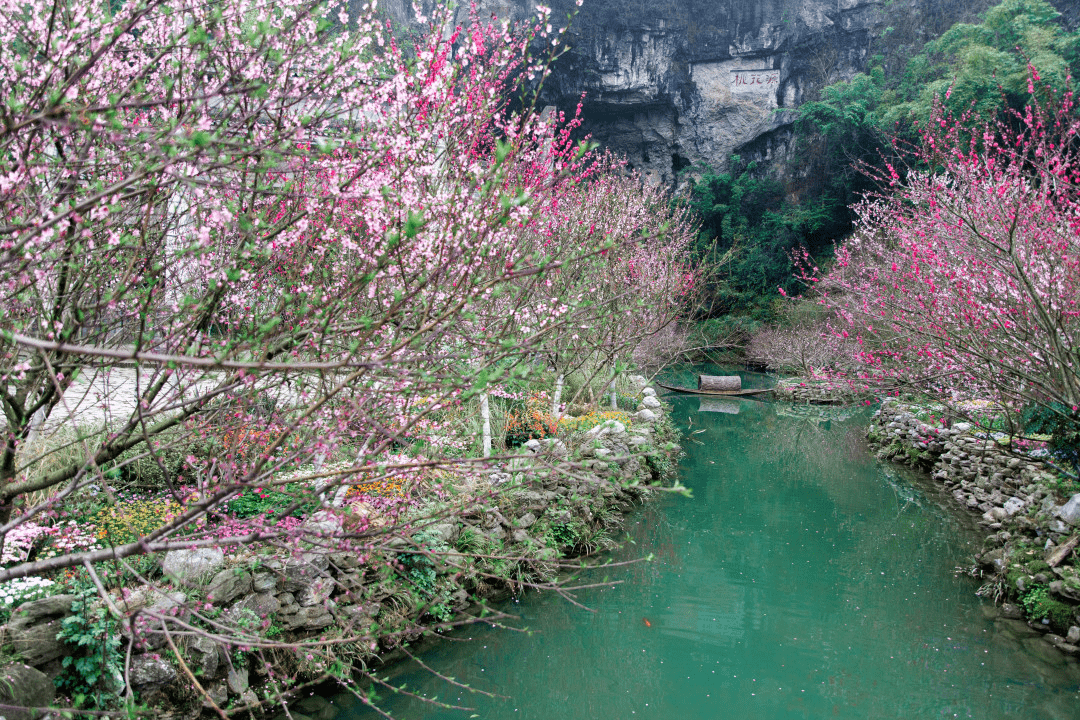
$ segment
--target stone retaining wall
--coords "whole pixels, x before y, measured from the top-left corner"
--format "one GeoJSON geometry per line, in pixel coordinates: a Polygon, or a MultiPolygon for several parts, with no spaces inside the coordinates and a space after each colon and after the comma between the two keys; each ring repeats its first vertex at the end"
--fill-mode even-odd
{"type": "Polygon", "coordinates": [[[1047,640],[1067,655],[1080,655],[1080,576],[1070,560],[1080,527],[1080,493],[1064,499],[1055,492],[1056,476],[1047,464],[1023,452],[1014,452],[997,438],[976,431],[966,422],[947,427],[934,427],[916,418],[917,407],[888,399],[875,414],[866,434],[880,458],[904,463],[928,471],[933,479],[950,491],[959,505],[977,516],[977,520],[988,532],[978,559],[988,582],[983,591],[1005,602],[1000,610],[1006,618],[1026,618],[1030,627],[1044,634],[1047,640]],[[1045,591],[1037,600],[1032,591],[1041,588],[1045,591]]]}
{"type": "Polygon", "coordinates": [[[800,377],[782,379],[774,388],[774,393],[777,398],[795,403],[824,404],[828,405],[837,404],[847,404],[855,402],[870,396],[868,394],[855,391],[841,383],[817,380],[800,377]]]}
{"type": "MultiPolygon", "coordinates": [[[[430,626],[475,608],[475,603],[521,589],[491,579],[506,572],[479,555],[522,558],[512,570],[521,581],[553,579],[559,557],[602,549],[623,515],[649,495],[679,451],[672,427],[653,389],[647,387],[631,428],[612,420],[585,432],[571,448],[559,440],[529,441],[516,456],[489,474],[490,490],[463,512],[440,514],[434,505],[414,523],[413,547],[400,537],[365,558],[341,549],[333,537],[342,533],[341,519],[324,511],[306,522],[322,530],[326,543],[293,555],[254,549],[227,557],[217,547],[169,552],[162,560],[169,587],[136,587],[112,594],[109,609],[124,616],[122,636],[130,685],[143,701],[163,708],[164,717],[193,718],[219,707],[256,706],[274,677],[314,676],[322,669],[294,651],[256,652],[276,642],[297,642],[309,637],[340,638],[344,643],[338,656],[374,665],[403,642],[418,639],[430,626]],[[417,582],[408,581],[400,570],[411,563],[417,582]],[[192,675],[208,693],[212,704],[195,691],[192,675]],[[209,623],[192,617],[191,607],[214,619],[209,623]],[[249,641],[248,648],[237,643],[237,637],[249,641]],[[180,648],[182,663],[170,649],[180,648]]],[[[63,656],[81,652],[56,639],[62,623],[82,601],[74,595],[58,595],[21,605],[2,629],[3,640],[24,662],[6,667],[8,677],[21,678],[12,704],[48,705],[54,698],[41,696],[42,679],[59,675],[63,656]]],[[[125,687],[123,676],[114,680],[118,692],[125,687]]],[[[19,715],[0,712],[11,720],[19,715]]]]}

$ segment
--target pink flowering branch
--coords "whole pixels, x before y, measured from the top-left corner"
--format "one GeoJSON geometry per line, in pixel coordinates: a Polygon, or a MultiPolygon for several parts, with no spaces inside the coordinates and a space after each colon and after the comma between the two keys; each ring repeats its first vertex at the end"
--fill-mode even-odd
{"type": "Polygon", "coordinates": [[[1080,369],[1077,365],[1080,288],[1080,197],[1077,193],[1080,165],[1075,138],[1078,126],[1071,89],[1058,96],[1036,93],[1037,75],[1033,75],[1031,103],[1004,120],[972,127],[971,118],[952,118],[939,106],[923,131],[922,143],[914,159],[932,171],[911,169],[903,176],[892,165],[876,177],[887,190],[858,204],[857,233],[837,249],[835,267],[823,274],[805,257],[801,275],[835,311],[834,333],[847,344],[847,380],[869,386],[904,384],[989,397],[1010,408],[1030,403],[1071,407],[1080,403],[1080,369]]]}

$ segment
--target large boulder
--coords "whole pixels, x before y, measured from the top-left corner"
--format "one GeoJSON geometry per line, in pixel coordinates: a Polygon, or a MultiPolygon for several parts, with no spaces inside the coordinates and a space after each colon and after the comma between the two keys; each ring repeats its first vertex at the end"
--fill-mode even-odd
{"type": "Polygon", "coordinates": [[[330,554],[328,558],[331,564],[339,571],[344,571],[356,569],[360,566],[360,557],[358,552],[336,552],[330,554]]]}
{"type": "Polygon", "coordinates": [[[331,577],[318,577],[308,586],[302,589],[296,593],[296,602],[302,607],[311,606],[321,604],[332,595],[337,586],[331,577]]]}
{"type": "Polygon", "coordinates": [[[310,516],[304,523],[304,528],[305,532],[311,535],[317,535],[326,538],[337,537],[341,535],[343,526],[343,519],[340,514],[325,510],[320,510],[310,516]]]}
{"type": "Polygon", "coordinates": [[[158,688],[173,681],[177,678],[177,671],[169,662],[159,655],[135,655],[131,661],[129,678],[133,688],[139,690],[158,688]]]}
{"type": "Polygon", "coordinates": [[[20,625],[13,623],[7,627],[7,636],[17,654],[28,664],[35,666],[39,666],[67,654],[69,650],[56,638],[62,627],[62,619],[56,619],[41,624],[29,625],[20,625]]]}
{"type": "Polygon", "coordinates": [[[141,614],[135,617],[134,638],[132,634],[131,626],[126,622],[120,624],[120,633],[127,640],[135,640],[135,651],[150,651],[159,649],[165,646],[167,642],[165,634],[160,631],[160,621],[141,614]]]}
{"type": "Polygon", "coordinates": [[[635,413],[633,417],[640,422],[651,423],[656,423],[661,417],[654,411],[646,408],[635,413]]]}
{"type": "Polygon", "coordinates": [[[585,432],[585,436],[590,439],[597,438],[610,434],[613,435],[620,435],[626,433],[626,428],[624,424],[616,420],[607,420],[585,432]]]}
{"type": "Polygon", "coordinates": [[[1057,512],[1058,517],[1070,525],[1075,526],[1080,525],[1080,492],[1071,497],[1067,503],[1060,508],[1057,512]]]}
{"type": "Polygon", "coordinates": [[[327,553],[309,552],[295,557],[291,557],[281,561],[275,561],[267,563],[266,567],[279,575],[279,586],[283,591],[294,593],[310,585],[316,578],[324,575],[329,567],[329,558],[327,553]]]}
{"type": "Polygon", "coordinates": [[[1022,499],[1014,496],[1009,498],[1004,504],[1003,508],[1010,517],[1023,510],[1026,504],[1022,499]]]}
{"type": "Polygon", "coordinates": [[[207,694],[203,699],[201,704],[202,708],[209,710],[216,708],[220,708],[226,704],[228,700],[229,694],[228,688],[225,682],[218,682],[216,683],[208,683],[205,688],[207,694]]]}
{"type": "Polygon", "coordinates": [[[545,439],[531,439],[523,444],[522,448],[534,454],[548,454],[556,458],[564,458],[568,456],[568,450],[565,444],[560,440],[556,438],[547,438],[545,439]]]}
{"type": "Polygon", "coordinates": [[[152,599],[153,591],[150,587],[124,588],[115,594],[114,598],[114,602],[120,610],[128,614],[132,614],[146,607],[152,599]]]}
{"type": "Polygon", "coordinates": [[[277,589],[278,580],[275,574],[270,572],[256,572],[253,576],[253,581],[252,588],[255,593],[273,592],[277,589]]]}
{"type": "Polygon", "coordinates": [[[1008,566],[1008,557],[1005,548],[997,548],[983,554],[980,559],[982,565],[996,572],[1004,572],[1008,566]]]}
{"type": "Polygon", "coordinates": [[[72,614],[71,606],[78,598],[73,595],[56,595],[27,603],[21,606],[12,613],[12,617],[5,629],[6,638],[26,663],[33,666],[40,666],[66,654],[68,649],[56,638],[62,627],[62,619],[72,614]]]}
{"type": "Polygon", "coordinates": [[[155,613],[159,613],[178,614],[183,608],[187,601],[187,597],[185,593],[178,591],[169,591],[171,592],[155,593],[151,599],[149,611],[155,613]]]}
{"type": "Polygon", "coordinates": [[[208,586],[207,600],[218,605],[227,603],[240,596],[251,592],[253,586],[251,574],[241,569],[227,569],[219,572],[213,577],[208,586]]]}
{"type": "Polygon", "coordinates": [[[452,544],[457,537],[458,533],[458,527],[452,523],[436,523],[423,528],[430,536],[445,544],[452,544]]]}
{"type": "Polygon", "coordinates": [[[205,636],[195,636],[188,641],[186,650],[189,666],[196,676],[205,679],[211,678],[216,674],[219,664],[219,644],[205,636]]]}
{"type": "Polygon", "coordinates": [[[16,663],[0,668],[0,704],[8,706],[17,706],[24,709],[5,708],[1,715],[8,720],[30,720],[34,718],[43,717],[45,713],[34,711],[29,708],[41,708],[51,706],[55,698],[55,686],[47,675],[23,663],[16,663]]]}
{"type": "Polygon", "coordinates": [[[11,622],[25,625],[36,624],[44,620],[72,615],[71,606],[79,598],[74,595],[55,595],[23,604],[12,613],[11,622]]]}
{"type": "Polygon", "coordinates": [[[234,606],[233,610],[249,612],[261,620],[279,611],[281,607],[280,601],[271,593],[254,593],[244,598],[234,606]]]}
{"type": "Polygon", "coordinates": [[[228,690],[235,695],[242,695],[249,687],[249,669],[245,666],[233,667],[229,669],[226,679],[228,690]]]}
{"type": "Polygon", "coordinates": [[[164,574],[181,583],[192,584],[200,584],[213,576],[224,566],[225,559],[222,550],[218,548],[198,548],[168,551],[161,566],[164,574]]]}
{"type": "Polygon", "coordinates": [[[309,629],[314,630],[329,626],[334,622],[334,618],[326,608],[320,605],[305,607],[300,607],[296,613],[279,617],[281,624],[287,629],[309,629]]]}
{"type": "MultiPolygon", "coordinates": [[[[161,627],[163,622],[176,631],[174,617],[182,617],[188,614],[186,605],[187,597],[184,592],[176,591],[164,592],[152,591],[148,593],[149,605],[144,612],[137,615],[134,622],[135,630],[134,638],[137,649],[145,652],[160,649],[167,644],[166,636],[161,627]]],[[[130,624],[125,622],[120,625],[120,632],[126,639],[132,639],[130,624]]]]}

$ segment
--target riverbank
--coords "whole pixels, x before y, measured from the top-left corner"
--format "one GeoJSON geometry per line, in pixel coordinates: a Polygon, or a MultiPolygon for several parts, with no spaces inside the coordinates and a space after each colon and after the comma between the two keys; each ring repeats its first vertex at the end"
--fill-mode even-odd
{"type": "MultiPolygon", "coordinates": [[[[746,398],[724,400],[740,412],[716,412],[698,396],[670,395],[671,416],[687,427],[679,478],[693,494],[692,499],[667,494],[645,504],[628,518],[629,545],[609,555],[614,562],[652,555],[650,562],[580,573],[576,585],[607,578],[624,582],[574,592],[578,606],[550,593],[530,593],[509,605],[522,632],[508,632],[478,624],[427,650],[409,648],[422,664],[407,661],[388,670],[392,682],[422,696],[470,709],[458,712],[440,709],[423,700],[383,691],[386,711],[398,720],[479,716],[493,720],[587,720],[642,717],[699,720],[788,717],[897,720],[959,716],[985,720],[1074,719],[1080,669],[1021,622],[998,619],[994,606],[973,595],[978,584],[954,570],[968,563],[982,541],[972,523],[916,473],[872,457],[863,436],[872,408],[787,405],[746,398]],[[450,689],[424,666],[470,687],[450,689]],[[1016,625],[1029,634],[1016,642],[1001,627],[1016,625]]],[[[337,720],[378,720],[347,694],[331,697],[337,720]]],[[[315,719],[320,714],[314,699],[299,709],[315,719]]]]}
{"type": "Polygon", "coordinates": [[[19,606],[3,629],[3,644],[23,662],[8,666],[14,704],[49,705],[54,701],[48,690],[64,668],[64,658],[78,653],[65,627],[90,627],[122,666],[103,662],[104,670],[117,674],[116,694],[129,691],[168,719],[217,715],[218,709],[258,710],[260,702],[277,695],[282,678],[314,683],[360,668],[369,670],[392,657],[404,644],[492,613],[486,603],[530,587],[550,584],[570,559],[611,548],[622,517],[672,478],[679,449],[676,431],[652,387],[641,387],[637,412],[593,413],[566,439],[530,440],[507,459],[487,469],[468,494],[434,497],[396,518],[371,506],[360,533],[347,515],[322,510],[303,520],[307,538],[317,538],[300,553],[288,554],[271,547],[251,547],[227,556],[215,547],[173,551],[161,558],[164,580],[111,592],[108,604],[85,601],[80,595],[54,595],[19,606]],[[365,553],[350,551],[347,538],[374,536],[390,522],[404,524],[410,533],[386,533],[386,544],[364,542],[365,553]],[[320,638],[318,650],[305,645],[306,638],[320,638]],[[124,688],[120,679],[126,671],[132,687],[124,688]]]}
{"type": "Polygon", "coordinates": [[[1074,551],[1080,539],[1080,495],[1046,463],[1039,459],[1040,450],[1013,446],[1005,435],[981,433],[966,422],[945,426],[932,408],[888,399],[874,415],[866,436],[881,459],[903,463],[924,470],[951,493],[961,511],[973,514],[987,533],[976,571],[986,581],[980,592],[1001,603],[1001,614],[1008,619],[1021,620],[1065,655],[1080,656],[1080,576],[1074,551]]]}

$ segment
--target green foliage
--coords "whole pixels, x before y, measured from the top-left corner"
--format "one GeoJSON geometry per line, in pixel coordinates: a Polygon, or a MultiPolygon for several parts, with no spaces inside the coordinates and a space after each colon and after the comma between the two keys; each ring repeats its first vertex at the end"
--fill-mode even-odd
{"type": "Polygon", "coordinates": [[[180,433],[165,433],[145,445],[141,444],[124,453],[111,463],[110,476],[112,480],[149,488],[163,489],[183,473],[186,466],[186,458],[197,450],[188,442],[180,442],[180,433]]]}
{"type": "Polygon", "coordinates": [[[88,592],[82,594],[72,605],[73,615],[63,620],[57,639],[80,649],[82,653],[63,657],[62,670],[55,680],[58,689],[70,694],[75,707],[103,709],[115,704],[123,685],[122,674],[123,656],[120,650],[121,637],[117,623],[110,618],[105,607],[92,607],[93,593],[88,592]]]}
{"type": "Polygon", "coordinates": [[[985,13],[983,21],[977,25],[960,23],[951,28],[910,61],[898,86],[882,95],[884,102],[878,113],[883,126],[890,126],[895,122],[927,118],[935,97],[944,99],[947,92],[952,89],[946,104],[956,114],[971,109],[984,118],[992,117],[1001,109],[1002,91],[1012,107],[1021,107],[1027,102],[1029,61],[1043,79],[1058,91],[1063,87],[1067,76],[1076,68],[1077,52],[1080,35],[1068,32],[1054,21],[1060,15],[1046,0],[1007,0],[985,13]]]}
{"type": "Polygon", "coordinates": [[[423,596],[430,596],[434,591],[437,577],[434,564],[430,558],[422,554],[399,554],[399,561],[403,568],[402,575],[411,587],[423,596]]]}
{"type": "Polygon", "coordinates": [[[289,508],[294,508],[288,514],[294,517],[305,517],[318,509],[319,502],[312,488],[299,483],[290,483],[280,490],[268,488],[257,488],[243,492],[240,496],[228,502],[225,507],[229,514],[239,518],[246,518],[260,515],[275,516],[283,515],[289,508]]]}
{"type": "Polygon", "coordinates": [[[571,522],[553,523],[545,535],[545,543],[550,547],[559,548],[568,546],[571,547],[576,544],[583,529],[582,525],[579,520],[578,522],[571,522]]]}
{"type": "Polygon", "coordinates": [[[678,464],[677,459],[671,457],[669,453],[656,451],[648,453],[645,457],[645,462],[650,471],[653,483],[662,483],[674,477],[678,471],[678,464]]]}
{"type": "MultiPolygon", "coordinates": [[[[400,553],[397,558],[400,565],[399,573],[413,593],[422,602],[427,604],[426,613],[440,621],[448,621],[453,613],[449,603],[450,599],[448,589],[439,585],[435,562],[431,557],[422,553],[400,553]]],[[[421,531],[412,538],[420,546],[432,552],[444,553],[450,549],[428,531],[421,531]]]]}
{"type": "Polygon", "coordinates": [[[842,212],[873,186],[862,171],[862,165],[876,166],[892,155],[886,129],[881,125],[877,112],[884,101],[886,79],[882,66],[874,66],[865,74],[858,74],[849,81],[837,83],[823,88],[820,99],[803,104],[799,109],[795,125],[797,141],[797,161],[808,179],[803,192],[823,199],[822,204],[831,210],[832,229],[841,235],[849,231],[852,218],[850,212],[842,212]]]}
{"type": "Polygon", "coordinates": [[[710,318],[726,314],[746,315],[758,321],[771,321],[778,287],[794,291],[791,252],[801,246],[815,254],[829,251],[832,238],[847,228],[847,208],[830,195],[799,203],[790,200],[783,185],[774,179],[756,176],[756,163],[743,164],[737,156],[731,162],[734,171],[727,173],[707,172],[692,184],[688,204],[702,219],[702,228],[693,249],[694,259],[713,271],[704,279],[710,303],[704,314],[710,318]]]}
{"type": "Polygon", "coordinates": [[[492,540],[478,530],[469,526],[465,526],[461,530],[455,542],[455,547],[458,552],[465,554],[491,554],[494,548],[492,540]]]}
{"type": "Polygon", "coordinates": [[[725,316],[709,318],[698,323],[695,327],[696,337],[700,338],[700,344],[707,346],[720,346],[728,343],[732,337],[749,337],[760,331],[764,327],[764,323],[751,317],[734,315],[725,315],[725,316]]]}
{"type": "Polygon", "coordinates": [[[1076,409],[1067,407],[1059,402],[1047,404],[1030,404],[1021,412],[1021,423],[1026,434],[1050,435],[1048,446],[1055,458],[1066,463],[1072,467],[1075,473],[1080,474],[1080,414],[1076,409]]]}
{"type": "Polygon", "coordinates": [[[1068,498],[1076,494],[1080,493],[1080,481],[1058,475],[1046,483],[1047,487],[1055,492],[1058,497],[1068,498]]]}
{"type": "Polygon", "coordinates": [[[1065,630],[1072,624],[1073,616],[1072,609],[1067,605],[1059,601],[1050,598],[1046,586],[1038,585],[1027,591],[1021,598],[1021,602],[1029,618],[1036,620],[1048,619],[1054,629],[1065,630]]]}
{"type": "Polygon", "coordinates": [[[545,516],[530,529],[530,534],[537,539],[542,547],[561,553],[561,552],[574,549],[589,533],[589,527],[578,517],[572,517],[562,522],[552,522],[545,516]]]}
{"type": "Polygon", "coordinates": [[[869,72],[823,88],[820,100],[801,105],[796,126],[803,138],[816,138],[830,147],[834,166],[838,150],[848,157],[874,162],[872,155],[885,148],[885,133],[909,134],[913,122],[927,120],[935,100],[942,100],[955,115],[971,110],[986,120],[1001,112],[1003,99],[1016,109],[1028,102],[1029,63],[1057,93],[1064,87],[1066,78],[1080,68],[1080,33],[1070,33],[1055,21],[1059,13],[1044,0],[1006,0],[986,13],[980,24],[957,23],[908,61],[899,77],[887,77],[879,62],[869,72]]]}

